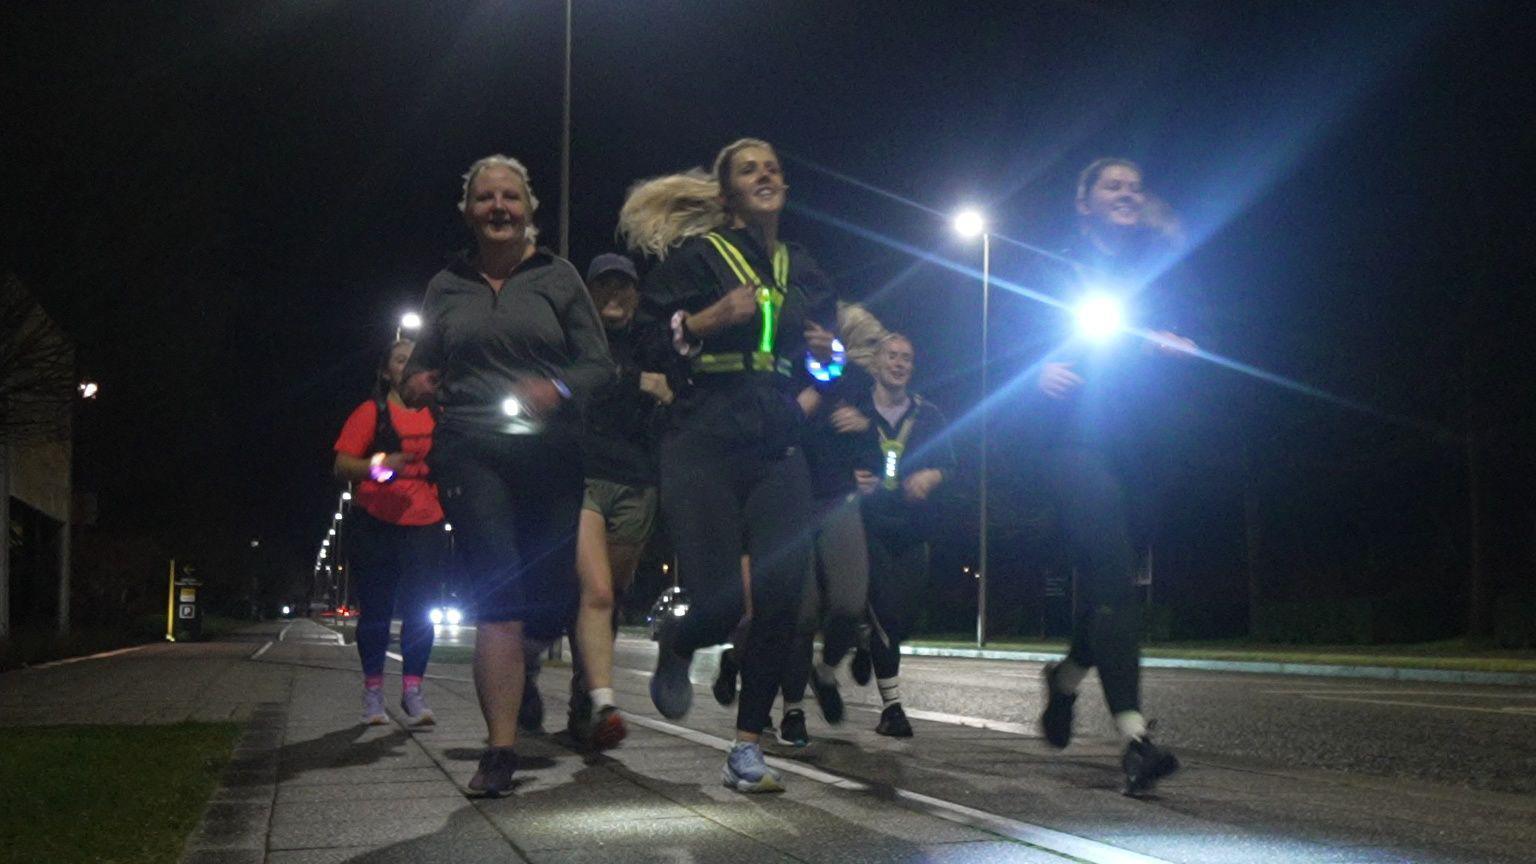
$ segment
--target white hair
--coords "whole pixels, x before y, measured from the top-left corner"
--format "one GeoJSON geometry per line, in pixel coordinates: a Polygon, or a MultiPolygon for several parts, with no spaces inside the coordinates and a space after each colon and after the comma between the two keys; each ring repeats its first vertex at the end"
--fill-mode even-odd
{"type": "Polygon", "coordinates": [[[463,176],[463,186],[458,208],[460,212],[466,211],[469,203],[470,190],[476,177],[485,170],[491,168],[503,168],[517,175],[521,180],[528,200],[530,221],[526,229],[526,237],[529,242],[535,241],[538,231],[531,221],[532,215],[537,211],[539,203],[532,189],[528,169],[517,159],[501,154],[494,154],[476,160],[463,176]]]}

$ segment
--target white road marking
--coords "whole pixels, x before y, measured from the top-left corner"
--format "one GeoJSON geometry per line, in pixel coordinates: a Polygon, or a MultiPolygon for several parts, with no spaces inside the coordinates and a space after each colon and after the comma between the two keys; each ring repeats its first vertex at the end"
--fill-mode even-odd
{"type": "Polygon", "coordinates": [[[277,643],[273,640],[269,640],[248,658],[250,660],[257,660],[277,643]]]}
{"type": "Polygon", "coordinates": [[[281,642],[285,640],[286,634],[298,621],[294,621],[284,626],[280,631],[278,635],[277,641],[281,642]]]}
{"type": "MultiPolygon", "coordinates": [[[[904,789],[892,788],[894,796],[914,809],[942,819],[997,834],[1047,851],[1094,864],[1172,864],[1164,859],[1155,858],[1090,839],[1062,832],[904,789]]],[[[726,752],[732,747],[731,741],[667,722],[631,714],[626,716],[626,722],[726,752]]],[[[867,784],[782,758],[769,756],[766,761],[776,769],[849,791],[860,792],[870,791],[871,787],[867,784]]]]}
{"type": "Polygon", "coordinates": [[[1339,695],[1305,695],[1303,698],[1319,701],[1346,702],[1403,707],[1409,707],[1505,715],[1512,713],[1531,713],[1536,716],[1536,708],[1520,707],[1497,708],[1461,705],[1453,705],[1405,700],[1375,699],[1358,698],[1339,695]]]}
{"type": "Polygon", "coordinates": [[[86,656],[67,658],[40,664],[24,667],[22,671],[27,672],[40,670],[92,660],[103,659],[145,649],[161,643],[148,643],[146,644],[111,650],[86,656]]]}

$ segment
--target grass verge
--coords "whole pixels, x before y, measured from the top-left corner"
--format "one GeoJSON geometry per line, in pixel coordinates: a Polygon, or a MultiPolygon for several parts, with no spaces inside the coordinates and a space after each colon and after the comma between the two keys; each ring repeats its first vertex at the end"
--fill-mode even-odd
{"type": "Polygon", "coordinates": [[[187,837],[196,824],[240,733],[238,723],[184,723],[158,726],[69,726],[7,727],[0,736],[0,837],[6,837],[0,859],[57,864],[154,864],[178,860],[187,837]]]}
{"type": "MultiPolygon", "coordinates": [[[[1237,641],[1227,642],[1166,643],[1143,647],[1143,654],[1149,657],[1250,662],[1314,664],[1470,671],[1536,673],[1536,652],[1490,649],[1467,644],[1464,640],[1445,640],[1431,643],[1363,646],[1272,645],[1237,641]]],[[[1068,646],[1065,641],[1042,640],[1022,641],[988,641],[987,649],[995,650],[1064,654],[1068,646]]],[[[976,648],[974,638],[956,636],[911,639],[905,644],[944,648],[976,648]]]]}

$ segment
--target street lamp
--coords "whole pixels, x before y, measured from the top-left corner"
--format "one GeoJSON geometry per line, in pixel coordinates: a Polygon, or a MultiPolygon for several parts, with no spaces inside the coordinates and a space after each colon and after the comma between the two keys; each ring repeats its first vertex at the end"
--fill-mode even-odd
{"type": "Polygon", "coordinates": [[[968,208],[957,213],[953,220],[953,228],[962,238],[973,239],[979,236],[982,244],[982,298],[980,390],[979,519],[977,581],[978,602],[977,625],[977,643],[979,647],[986,645],[987,633],[988,517],[988,380],[988,350],[990,271],[990,238],[984,217],[978,210],[968,208]]]}

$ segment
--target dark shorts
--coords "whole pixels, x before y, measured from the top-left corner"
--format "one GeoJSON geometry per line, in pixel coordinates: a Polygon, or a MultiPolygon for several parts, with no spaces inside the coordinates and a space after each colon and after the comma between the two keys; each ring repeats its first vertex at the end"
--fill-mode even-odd
{"type": "Polygon", "coordinates": [[[633,486],[596,478],[586,478],[582,509],[592,511],[603,518],[610,543],[637,546],[643,545],[649,538],[654,528],[658,505],[658,494],[655,486],[633,486]]]}

